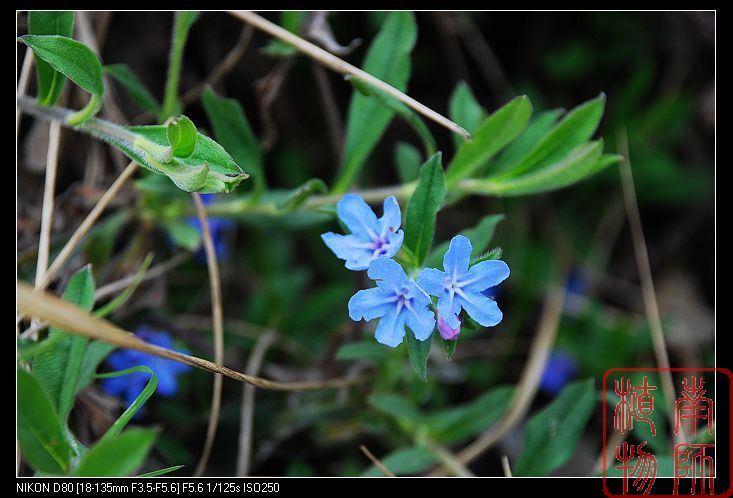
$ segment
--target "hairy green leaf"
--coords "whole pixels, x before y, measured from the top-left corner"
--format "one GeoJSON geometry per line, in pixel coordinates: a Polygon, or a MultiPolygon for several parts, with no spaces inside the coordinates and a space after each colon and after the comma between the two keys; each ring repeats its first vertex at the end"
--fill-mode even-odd
{"type": "MultiPolygon", "coordinates": [[[[474,227],[461,231],[460,234],[468,238],[472,244],[472,257],[475,257],[486,250],[493,237],[497,224],[505,218],[503,214],[489,215],[485,217],[474,227]]],[[[433,268],[442,268],[443,258],[449,247],[450,240],[443,242],[432,251],[426,261],[425,266],[433,268]]]]}
{"type": "Polygon", "coordinates": [[[427,382],[427,370],[428,372],[427,362],[432,343],[432,333],[427,339],[423,341],[418,340],[412,331],[408,329],[406,335],[407,349],[410,363],[413,369],[420,379],[427,382]]]}
{"type": "MultiPolygon", "coordinates": [[[[28,16],[29,34],[34,35],[58,35],[71,38],[73,35],[74,13],[70,11],[30,11],[28,16]]],[[[35,61],[38,84],[38,102],[42,105],[51,106],[55,104],[61,93],[66,78],[62,73],[54,69],[49,63],[42,59],[36,59],[35,61]]]]}
{"type": "Polygon", "coordinates": [[[134,428],[127,431],[113,438],[102,440],[92,447],[79,463],[72,475],[78,477],[121,477],[128,476],[142,465],[156,438],[156,430],[134,428]]]}
{"type": "MultiPolygon", "coordinates": [[[[451,95],[449,105],[449,115],[452,121],[458,124],[470,133],[474,133],[486,116],[486,112],[476,99],[469,86],[464,81],[460,81],[451,95]]],[[[452,134],[456,147],[460,146],[464,139],[456,134],[452,134]]]]}
{"type": "Polygon", "coordinates": [[[401,183],[410,183],[418,179],[419,175],[419,170],[422,162],[420,153],[417,148],[410,144],[402,142],[398,142],[395,148],[394,159],[401,183]]]}
{"type": "Polygon", "coordinates": [[[419,182],[407,205],[404,245],[411,251],[415,258],[415,262],[419,267],[423,263],[432,243],[435,227],[437,213],[441,208],[445,199],[446,189],[445,175],[441,163],[441,153],[436,153],[422,166],[419,182]]]}

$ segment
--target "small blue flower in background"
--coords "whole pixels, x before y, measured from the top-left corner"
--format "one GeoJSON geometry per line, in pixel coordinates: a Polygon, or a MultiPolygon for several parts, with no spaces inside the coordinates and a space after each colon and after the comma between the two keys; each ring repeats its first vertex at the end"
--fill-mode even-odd
{"type": "Polygon", "coordinates": [[[579,370],[577,362],[574,357],[566,353],[555,350],[551,354],[544,369],[540,383],[540,389],[547,394],[554,395],[558,394],[566,384],[576,376],[579,370]]]}
{"type": "MultiPolygon", "coordinates": [[[[177,375],[190,370],[190,366],[175,361],[162,358],[138,351],[127,349],[119,349],[110,354],[106,361],[107,365],[114,371],[119,371],[142,365],[148,367],[156,374],[158,381],[156,393],[166,397],[174,395],[178,388],[177,375]]],[[[146,386],[150,376],[142,372],[136,372],[131,374],[102,380],[102,388],[112,395],[125,398],[126,406],[130,406],[146,386]]],[[[153,330],[145,326],[136,329],[135,335],[146,342],[173,350],[173,340],[167,332],[153,330]]],[[[188,354],[187,351],[179,350],[180,352],[188,354]]]]}
{"type": "Polygon", "coordinates": [[[510,270],[506,263],[500,260],[491,260],[483,261],[469,268],[472,249],[471,241],[466,236],[458,235],[451,240],[449,248],[444,257],[444,272],[434,268],[425,268],[418,274],[418,283],[428,294],[438,297],[438,311],[441,317],[451,329],[461,326],[458,316],[462,308],[475,321],[484,327],[497,325],[503,316],[496,302],[482,293],[489,288],[497,285],[509,276],[510,270]]]}
{"type": "MultiPolygon", "coordinates": [[[[225,233],[234,227],[235,223],[231,219],[216,217],[209,217],[208,222],[215,249],[217,260],[222,260],[227,258],[229,253],[229,247],[224,237],[225,233]]],[[[216,194],[200,194],[203,205],[213,204],[216,200],[216,194]]],[[[202,231],[200,221],[196,215],[188,219],[188,223],[196,229],[201,235],[202,231]]],[[[202,264],[206,264],[206,257],[203,245],[201,245],[196,256],[198,262],[202,264]]]]}
{"type": "Polygon", "coordinates": [[[397,253],[402,244],[404,236],[403,230],[398,230],[401,224],[401,213],[399,204],[394,196],[387,197],[383,204],[383,216],[379,218],[362,198],[355,194],[348,193],[338,202],[336,207],[338,216],[352,233],[345,235],[328,232],[321,235],[324,242],[334,253],[338,258],[346,261],[345,267],[351,270],[366,270],[372,261],[378,258],[391,258],[397,253]]]}
{"type": "Polygon", "coordinates": [[[566,296],[564,304],[564,311],[570,315],[578,315],[582,313],[587,302],[586,298],[589,288],[587,278],[583,272],[578,269],[574,269],[567,278],[565,286],[566,290],[566,296]]]}
{"type": "Polygon", "coordinates": [[[357,321],[362,319],[369,321],[376,318],[380,318],[375,334],[378,342],[393,348],[402,343],[405,333],[405,326],[409,327],[419,341],[425,341],[431,336],[436,324],[433,311],[428,307],[433,303],[429,297],[413,280],[409,279],[401,266],[393,260],[379,257],[370,264],[367,275],[377,282],[377,287],[359,291],[350,299],[348,306],[351,319],[357,321]]]}

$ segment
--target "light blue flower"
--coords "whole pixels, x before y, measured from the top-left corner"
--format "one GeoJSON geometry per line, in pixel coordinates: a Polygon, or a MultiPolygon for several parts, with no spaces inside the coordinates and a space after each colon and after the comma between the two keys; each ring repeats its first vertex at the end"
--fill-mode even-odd
{"type": "Polygon", "coordinates": [[[510,270],[506,263],[500,260],[487,260],[474,265],[469,268],[472,249],[471,241],[463,235],[457,235],[451,241],[443,260],[444,272],[434,268],[425,268],[418,274],[418,283],[428,294],[438,297],[437,307],[441,317],[450,328],[455,329],[461,325],[458,316],[462,308],[475,321],[484,327],[498,325],[503,316],[496,302],[483,294],[485,290],[498,284],[509,276],[510,270]]]}
{"type": "Polygon", "coordinates": [[[394,196],[387,197],[383,204],[383,216],[378,219],[373,211],[362,198],[355,194],[348,193],[336,205],[338,216],[352,233],[345,235],[328,232],[321,235],[324,242],[334,253],[337,257],[346,261],[345,266],[351,270],[364,270],[368,268],[371,262],[378,258],[392,258],[398,251],[402,244],[404,236],[403,230],[398,230],[401,223],[401,213],[399,204],[394,196]]]}
{"type": "Polygon", "coordinates": [[[379,258],[370,263],[367,275],[377,283],[377,287],[359,291],[350,300],[348,304],[350,318],[356,321],[363,319],[367,321],[380,317],[375,335],[378,342],[393,348],[402,343],[405,333],[405,326],[409,327],[419,341],[425,341],[431,336],[436,324],[434,314],[429,307],[432,303],[430,298],[413,280],[409,279],[401,266],[391,259],[379,258]]]}

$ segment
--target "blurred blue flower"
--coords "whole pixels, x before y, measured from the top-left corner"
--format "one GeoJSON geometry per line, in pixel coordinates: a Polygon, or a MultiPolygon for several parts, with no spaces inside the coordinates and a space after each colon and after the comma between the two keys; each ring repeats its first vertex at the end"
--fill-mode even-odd
{"type": "Polygon", "coordinates": [[[576,376],[579,370],[578,364],[574,357],[564,352],[555,350],[551,354],[544,369],[540,383],[540,389],[547,394],[554,395],[558,394],[566,384],[576,376]]]}
{"type": "Polygon", "coordinates": [[[338,202],[336,207],[338,216],[352,233],[345,235],[328,232],[321,235],[324,242],[334,253],[338,258],[346,261],[345,267],[351,270],[364,270],[368,268],[371,262],[378,258],[392,258],[401,247],[404,236],[403,230],[398,230],[401,223],[401,213],[399,204],[394,196],[389,196],[384,200],[382,217],[378,219],[375,213],[362,198],[355,194],[349,192],[338,202]]]}
{"type": "Polygon", "coordinates": [[[405,326],[409,327],[419,341],[425,341],[431,336],[436,324],[434,314],[429,307],[432,303],[430,298],[413,280],[409,279],[401,266],[393,260],[385,258],[379,258],[370,263],[367,276],[376,281],[377,287],[359,291],[350,299],[348,306],[351,319],[357,321],[363,319],[367,321],[380,318],[375,334],[378,342],[393,348],[402,343],[405,333],[405,326]]]}
{"type": "MultiPolygon", "coordinates": [[[[106,361],[107,365],[114,371],[124,370],[137,366],[147,366],[156,374],[158,381],[156,393],[166,397],[174,395],[178,388],[177,375],[190,369],[189,365],[130,349],[119,349],[110,354],[106,361]]],[[[112,378],[102,379],[102,388],[112,395],[124,398],[126,406],[130,406],[146,386],[150,376],[142,372],[136,372],[131,374],[112,378]]],[[[173,350],[173,340],[167,332],[153,330],[145,326],[136,329],[135,335],[146,342],[173,350]]],[[[185,350],[177,350],[183,353],[188,354],[185,350]]]]}
{"type": "Polygon", "coordinates": [[[566,292],[566,297],[564,303],[564,311],[570,315],[578,315],[582,313],[587,302],[586,298],[589,288],[588,280],[584,273],[578,269],[574,269],[567,278],[565,286],[566,292]]]}
{"type": "Polygon", "coordinates": [[[460,326],[458,315],[463,308],[474,321],[485,327],[497,325],[503,316],[496,302],[482,293],[504,280],[511,274],[506,262],[499,260],[489,260],[478,263],[469,268],[472,249],[471,241],[465,236],[457,235],[451,241],[443,260],[444,272],[434,268],[425,268],[418,274],[418,283],[428,294],[438,297],[438,313],[450,328],[456,328],[460,326]]]}
{"type": "MultiPolygon", "coordinates": [[[[234,227],[235,223],[230,219],[218,217],[209,217],[208,222],[215,249],[217,260],[222,260],[227,258],[229,254],[229,246],[225,238],[226,232],[234,227]]],[[[200,194],[203,204],[208,205],[215,203],[216,199],[216,194],[200,194]]],[[[201,225],[197,216],[188,217],[188,223],[193,227],[202,235],[201,225]]],[[[196,258],[199,263],[206,264],[206,257],[204,248],[202,244],[197,253],[196,258]]]]}

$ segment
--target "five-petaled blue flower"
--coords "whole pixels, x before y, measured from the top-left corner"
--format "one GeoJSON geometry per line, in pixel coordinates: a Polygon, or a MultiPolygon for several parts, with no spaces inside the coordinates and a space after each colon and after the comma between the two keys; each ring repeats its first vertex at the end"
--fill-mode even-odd
{"type": "Polygon", "coordinates": [[[398,230],[401,223],[401,213],[399,205],[394,196],[387,197],[383,204],[383,215],[379,220],[373,211],[362,198],[355,194],[348,193],[337,204],[337,213],[339,217],[352,233],[345,235],[328,232],[321,235],[324,242],[335,254],[339,258],[346,261],[345,267],[351,270],[365,270],[369,267],[370,263],[378,258],[392,258],[401,247],[404,236],[403,230],[398,230]]]}
{"type": "Polygon", "coordinates": [[[482,294],[485,290],[498,284],[509,276],[510,270],[506,263],[500,260],[490,260],[479,262],[469,268],[472,249],[471,241],[463,235],[457,235],[451,241],[443,260],[444,272],[434,268],[425,268],[418,274],[418,283],[428,294],[438,297],[437,307],[441,317],[450,328],[454,329],[460,326],[459,314],[462,308],[475,321],[483,326],[494,326],[502,320],[502,313],[494,300],[482,294]]]}
{"type": "MultiPolygon", "coordinates": [[[[209,217],[208,220],[209,227],[214,245],[217,260],[222,260],[227,258],[229,253],[229,245],[225,239],[225,233],[236,225],[230,219],[218,217],[209,217]]],[[[208,205],[213,204],[216,200],[216,194],[200,194],[201,198],[203,204],[208,205]]],[[[188,219],[188,224],[194,227],[201,235],[202,231],[200,222],[197,216],[193,216],[188,219]]],[[[200,264],[206,264],[206,257],[204,248],[202,243],[195,257],[200,264]]]]}
{"type": "Polygon", "coordinates": [[[434,313],[429,307],[432,303],[430,298],[413,280],[409,279],[401,266],[391,259],[381,258],[372,261],[367,273],[370,278],[376,281],[377,287],[359,291],[350,300],[348,304],[350,318],[356,321],[362,319],[369,320],[380,318],[375,334],[377,342],[394,348],[401,343],[405,334],[405,326],[409,327],[419,341],[425,341],[430,337],[436,324],[434,313]]]}
{"type": "MultiPolygon", "coordinates": [[[[138,351],[129,349],[119,349],[110,354],[107,360],[108,366],[115,371],[123,370],[137,366],[147,366],[154,372],[158,379],[156,393],[166,397],[174,395],[178,388],[177,375],[190,369],[188,365],[175,361],[162,358],[138,351]]],[[[136,372],[131,374],[102,380],[102,388],[111,394],[125,398],[126,406],[130,406],[144,389],[150,377],[148,373],[136,372]]],[[[135,335],[149,343],[170,349],[174,349],[172,339],[168,333],[161,331],[156,331],[144,326],[136,330],[135,335]]]]}

